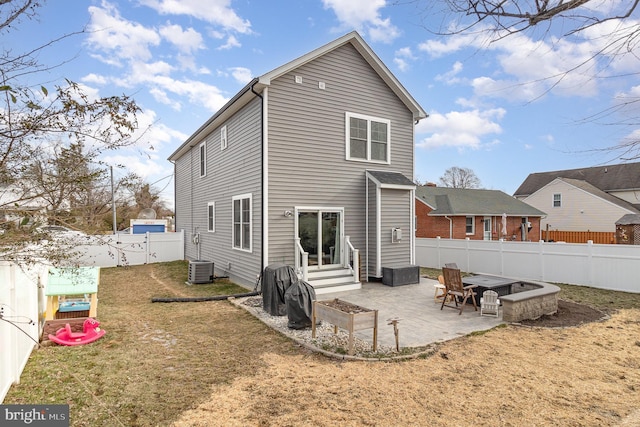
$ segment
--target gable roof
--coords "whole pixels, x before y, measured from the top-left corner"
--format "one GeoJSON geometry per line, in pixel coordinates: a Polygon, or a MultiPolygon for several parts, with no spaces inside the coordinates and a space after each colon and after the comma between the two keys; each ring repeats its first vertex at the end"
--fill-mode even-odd
{"type": "Polygon", "coordinates": [[[581,180],[585,181],[599,189],[606,192],[625,190],[636,190],[640,189],[640,163],[627,163],[623,164],[575,169],[536,173],[530,174],[515,192],[513,196],[520,197],[525,197],[534,193],[557,178],[565,178],[581,180]]]}
{"type": "Polygon", "coordinates": [[[427,114],[422,108],[403,86],[363,39],[355,30],[341,37],[296,59],[285,64],[259,77],[257,86],[261,89],[261,85],[268,86],[273,79],[277,78],[342,46],[349,43],[360,53],[365,60],[376,72],[389,87],[403,102],[408,109],[413,112],[414,119],[419,120],[427,117],[427,114]]]}
{"type": "Polygon", "coordinates": [[[640,214],[627,214],[625,215],[615,222],[616,225],[633,225],[640,224],[640,214]]]}
{"type": "Polygon", "coordinates": [[[442,187],[419,186],[416,190],[416,199],[420,200],[434,209],[429,215],[436,216],[461,216],[474,215],[500,216],[505,213],[509,216],[534,217],[541,217],[547,214],[499,190],[473,189],[466,189],[442,187]]]}
{"type": "Polygon", "coordinates": [[[252,80],[233,97],[219,110],[197,130],[169,157],[169,161],[175,161],[191,148],[200,143],[208,133],[218,127],[226,120],[264,90],[264,88],[270,86],[271,81],[344,45],[351,44],[394,93],[413,114],[414,120],[419,120],[427,117],[427,113],[409,93],[357,32],[353,31],[329,43],[252,80]]]}
{"type": "Polygon", "coordinates": [[[561,181],[573,186],[588,193],[589,193],[610,203],[628,210],[634,213],[640,213],[640,211],[632,204],[624,200],[603,191],[583,180],[564,178],[557,178],[552,181],[561,181]]]}

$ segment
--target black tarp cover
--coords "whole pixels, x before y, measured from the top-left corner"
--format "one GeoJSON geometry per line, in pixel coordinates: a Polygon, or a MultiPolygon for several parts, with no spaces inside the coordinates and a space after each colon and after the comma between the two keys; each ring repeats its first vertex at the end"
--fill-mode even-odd
{"type": "Polygon", "coordinates": [[[302,329],[312,326],[312,318],[313,302],[316,298],[315,290],[309,283],[302,281],[298,281],[287,289],[285,293],[285,297],[286,309],[288,317],[288,327],[292,329],[302,329]]]}
{"type": "Polygon", "coordinates": [[[292,267],[282,264],[271,264],[264,269],[262,281],[263,309],[272,316],[282,316],[286,315],[285,292],[290,286],[298,281],[297,275],[292,267]]]}

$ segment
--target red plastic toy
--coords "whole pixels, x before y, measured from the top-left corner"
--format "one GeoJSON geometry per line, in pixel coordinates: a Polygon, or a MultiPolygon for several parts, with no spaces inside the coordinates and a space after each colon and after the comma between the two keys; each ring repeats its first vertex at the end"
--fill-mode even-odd
{"type": "Polygon", "coordinates": [[[83,332],[72,332],[69,322],[65,326],[65,327],[58,330],[55,335],[49,333],[49,339],[61,345],[71,346],[87,344],[95,341],[105,335],[106,331],[100,329],[98,321],[92,318],[87,318],[83,323],[83,332]]]}

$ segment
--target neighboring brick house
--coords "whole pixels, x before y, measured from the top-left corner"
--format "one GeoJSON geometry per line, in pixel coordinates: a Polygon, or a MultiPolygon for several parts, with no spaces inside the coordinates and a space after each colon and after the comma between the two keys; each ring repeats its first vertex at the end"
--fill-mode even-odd
{"type": "Polygon", "coordinates": [[[543,229],[549,228],[553,230],[570,231],[615,232],[616,228],[615,224],[622,216],[640,214],[640,162],[615,165],[537,173],[530,174],[515,192],[513,196],[530,205],[544,210],[548,214],[542,221],[543,229]]]}
{"type": "Polygon", "coordinates": [[[417,186],[415,207],[416,213],[416,237],[434,238],[439,237],[444,238],[482,240],[496,240],[500,239],[522,241],[536,241],[540,239],[540,222],[545,213],[498,190],[468,189],[429,186],[417,186]],[[506,214],[506,225],[503,229],[503,219],[506,214]]]}

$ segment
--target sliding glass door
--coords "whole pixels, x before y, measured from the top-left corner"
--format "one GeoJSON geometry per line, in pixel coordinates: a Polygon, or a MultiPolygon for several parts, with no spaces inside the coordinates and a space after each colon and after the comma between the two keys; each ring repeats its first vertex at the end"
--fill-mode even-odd
{"type": "Polygon", "coordinates": [[[343,213],[342,209],[321,209],[302,208],[297,210],[297,231],[301,245],[305,251],[309,253],[309,268],[318,268],[329,267],[342,264],[342,250],[341,245],[343,233],[343,213]]]}

